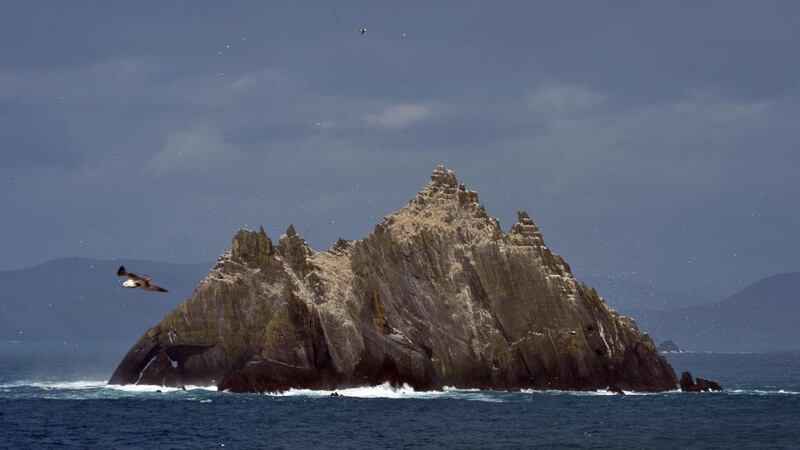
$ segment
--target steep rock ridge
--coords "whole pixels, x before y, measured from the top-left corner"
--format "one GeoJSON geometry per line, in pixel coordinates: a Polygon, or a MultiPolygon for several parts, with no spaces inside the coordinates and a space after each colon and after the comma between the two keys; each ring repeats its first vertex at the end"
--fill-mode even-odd
{"type": "Polygon", "coordinates": [[[473,191],[458,183],[454,173],[440,166],[434,171],[429,184],[401,210],[385,218],[361,241],[338,240],[330,250],[315,253],[291,225],[275,246],[264,231],[241,230],[233,237],[232,250],[224,254],[189,299],[146,333],[121,362],[110,382],[119,384],[140,383],[172,385],[211,384],[233,391],[280,391],[291,387],[324,389],[404,381],[421,390],[448,387],[506,389],[602,389],[612,385],[628,390],[658,391],[677,388],[675,374],[647,334],[641,334],[632,320],[611,310],[594,290],[577,283],[565,261],[547,248],[536,225],[524,211],[508,233],[503,233],[497,220],[489,217],[473,191]]]}

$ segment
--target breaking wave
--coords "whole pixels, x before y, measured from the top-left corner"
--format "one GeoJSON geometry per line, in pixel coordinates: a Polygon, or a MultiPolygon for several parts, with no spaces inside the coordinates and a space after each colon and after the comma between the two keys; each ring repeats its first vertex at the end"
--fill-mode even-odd
{"type": "MultiPolygon", "coordinates": [[[[14,382],[6,384],[0,384],[0,389],[27,388],[35,388],[45,390],[90,390],[105,389],[126,392],[167,392],[182,391],[182,389],[170,387],[164,387],[156,385],[113,385],[109,384],[105,381],[87,380],[81,380],[77,381],[61,381],[47,382],[25,381],[14,382]]],[[[217,388],[213,386],[185,386],[186,390],[192,390],[199,389],[211,391],[217,391],[217,388]]]]}
{"type": "Polygon", "coordinates": [[[800,391],[782,390],[784,389],[772,390],[750,389],[732,389],[724,392],[732,395],[754,395],[758,396],[771,395],[800,395],[800,391]]]}
{"type": "Polygon", "coordinates": [[[206,395],[217,392],[217,388],[213,386],[186,386],[185,391],[179,388],[165,387],[153,385],[110,385],[101,380],[79,380],[75,381],[18,381],[0,384],[0,397],[80,400],[99,399],[132,398],[147,396],[157,396],[178,393],[187,400],[194,399],[187,396],[199,393],[206,395]]]}
{"type": "Polygon", "coordinates": [[[477,389],[459,389],[447,387],[440,391],[417,391],[407,384],[396,387],[387,382],[380,385],[330,390],[289,389],[285,392],[265,395],[284,397],[298,396],[317,397],[329,397],[333,396],[368,399],[372,398],[391,399],[437,399],[448,398],[490,402],[503,402],[504,400],[495,396],[500,393],[489,391],[481,391],[477,389]]]}
{"type": "MultiPolygon", "coordinates": [[[[202,403],[209,403],[214,395],[227,395],[213,386],[185,386],[185,390],[178,388],[153,385],[110,385],[101,380],[79,380],[77,381],[18,381],[0,384],[0,397],[24,397],[56,399],[128,398],[141,396],[156,398],[162,397],[189,400],[196,400],[202,403]]],[[[262,396],[279,398],[284,397],[381,399],[448,399],[499,403],[529,400],[537,396],[596,396],[600,397],[617,396],[613,393],[605,390],[589,391],[548,391],[532,390],[510,391],[484,391],[476,389],[462,389],[447,387],[440,391],[417,391],[407,384],[396,386],[385,383],[381,385],[330,390],[290,389],[281,393],[269,393],[262,396]]],[[[746,395],[753,396],[800,395],[800,391],[777,389],[773,390],[753,389],[731,389],[721,393],[714,393],[714,395],[746,395]]],[[[680,390],[656,393],[625,391],[626,396],[665,396],[684,395],[680,390]]]]}

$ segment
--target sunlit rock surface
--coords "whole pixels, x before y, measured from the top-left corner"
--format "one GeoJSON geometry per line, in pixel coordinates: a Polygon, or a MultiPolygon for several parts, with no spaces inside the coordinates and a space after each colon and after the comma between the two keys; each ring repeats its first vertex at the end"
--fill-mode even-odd
{"type": "Polygon", "coordinates": [[[525,211],[506,234],[497,220],[488,216],[475,193],[456,181],[454,173],[440,166],[434,171],[429,184],[401,210],[383,219],[368,236],[358,241],[339,240],[329,251],[315,252],[291,226],[276,244],[262,231],[241,230],[234,235],[231,252],[225,253],[189,299],[146,333],[120,363],[110,382],[119,384],[216,385],[221,389],[244,392],[278,391],[293,388],[329,389],[403,381],[418,389],[461,388],[594,390],[614,386],[618,389],[652,391],[676,389],[676,377],[671,367],[657,351],[650,337],[638,330],[633,320],[611,310],[594,290],[576,282],[566,261],[546,247],[537,227],[525,211]]]}

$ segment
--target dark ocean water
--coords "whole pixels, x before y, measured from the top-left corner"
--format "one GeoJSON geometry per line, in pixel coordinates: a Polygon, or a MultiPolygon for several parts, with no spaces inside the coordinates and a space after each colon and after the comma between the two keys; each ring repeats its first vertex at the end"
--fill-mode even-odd
{"type": "Polygon", "coordinates": [[[729,390],[725,393],[689,394],[676,392],[619,397],[600,393],[447,391],[443,392],[414,392],[409,389],[393,390],[387,386],[341,391],[342,397],[331,397],[328,392],[302,391],[279,396],[220,393],[204,389],[176,390],[147,387],[121,388],[104,385],[128,344],[54,344],[40,345],[0,343],[0,446],[7,448],[77,447],[84,448],[294,448],[310,447],[373,448],[394,447],[513,448],[551,447],[640,448],[800,448],[800,353],[758,354],[680,354],[668,356],[677,372],[689,368],[695,375],[716,380],[729,390]]]}

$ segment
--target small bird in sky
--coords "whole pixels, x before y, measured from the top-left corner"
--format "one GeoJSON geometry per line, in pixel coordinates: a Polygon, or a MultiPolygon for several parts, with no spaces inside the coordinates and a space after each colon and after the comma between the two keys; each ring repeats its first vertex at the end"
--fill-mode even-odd
{"type": "Polygon", "coordinates": [[[151,284],[150,285],[151,278],[148,274],[141,277],[132,272],[127,272],[124,266],[120,266],[117,272],[117,276],[128,278],[123,282],[122,286],[126,288],[141,288],[145,290],[157,292],[168,292],[165,288],[151,284]]]}
{"type": "Polygon", "coordinates": [[[360,35],[363,36],[368,30],[368,28],[366,27],[362,27],[360,30],[360,35]]]}

